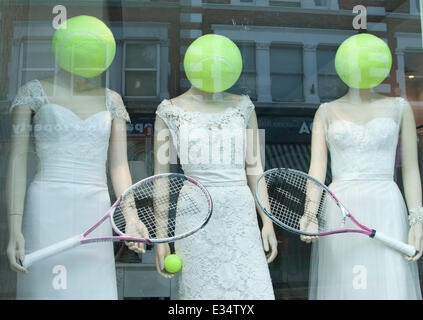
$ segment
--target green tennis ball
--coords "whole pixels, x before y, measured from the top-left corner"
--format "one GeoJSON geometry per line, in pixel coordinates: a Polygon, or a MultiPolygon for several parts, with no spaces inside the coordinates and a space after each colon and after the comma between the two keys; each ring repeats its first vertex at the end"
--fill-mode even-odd
{"type": "Polygon", "coordinates": [[[226,90],[233,86],[237,81],[242,71],[242,57],[239,49],[236,44],[226,37],[214,34],[207,34],[196,39],[187,49],[184,59],[184,66],[187,78],[193,86],[203,91],[210,92],[221,92],[226,90]]]}
{"type": "Polygon", "coordinates": [[[382,40],[371,34],[364,33],[352,36],[345,40],[338,49],[335,58],[335,68],[340,78],[350,87],[360,89],[366,89],[374,87],[383,82],[389,74],[392,64],[392,56],[388,45],[382,40]]]}
{"type": "Polygon", "coordinates": [[[63,69],[67,71],[86,78],[91,78],[99,75],[107,69],[113,61],[116,50],[115,40],[111,31],[102,21],[97,18],[90,16],[81,15],[68,19],[66,23],[62,23],[53,36],[52,45],[53,54],[59,66],[63,69]]]}
{"type": "Polygon", "coordinates": [[[175,273],[181,270],[182,266],[182,260],[179,256],[175,254],[171,254],[166,257],[164,262],[165,270],[170,273],[175,273]]]}

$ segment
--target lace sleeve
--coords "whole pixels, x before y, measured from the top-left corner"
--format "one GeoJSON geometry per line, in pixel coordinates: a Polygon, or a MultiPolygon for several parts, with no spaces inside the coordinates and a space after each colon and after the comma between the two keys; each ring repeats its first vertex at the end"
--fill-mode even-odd
{"type": "Polygon", "coordinates": [[[131,123],[129,115],[126,109],[122,99],[120,95],[114,91],[109,89],[107,89],[107,93],[106,97],[107,101],[107,108],[111,114],[113,119],[117,118],[125,120],[131,123]]]}
{"type": "Polygon", "coordinates": [[[44,93],[41,85],[38,80],[32,80],[20,87],[10,107],[9,111],[11,114],[16,106],[23,106],[25,105],[35,112],[37,112],[40,107],[47,103],[48,103],[47,98],[44,93]]]}
{"type": "Polygon", "coordinates": [[[156,111],[156,115],[160,117],[165,123],[169,129],[175,131],[178,125],[177,123],[176,123],[180,117],[180,115],[176,109],[177,108],[171,108],[173,107],[168,99],[164,99],[159,105],[156,111]]]}

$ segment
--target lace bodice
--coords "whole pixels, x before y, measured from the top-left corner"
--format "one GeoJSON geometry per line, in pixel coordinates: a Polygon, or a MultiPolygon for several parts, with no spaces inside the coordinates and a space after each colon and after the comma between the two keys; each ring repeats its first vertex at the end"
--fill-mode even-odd
{"type": "Polygon", "coordinates": [[[252,112],[255,107],[248,96],[243,95],[235,106],[231,106],[219,113],[205,113],[194,111],[186,111],[167,100],[163,100],[155,113],[165,122],[170,131],[174,148],[175,146],[184,173],[197,178],[205,184],[209,184],[218,182],[245,181],[245,161],[246,139],[246,128],[252,112]]]}
{"type": "Polygon", "coordinates": [[[375,116],[373,119],[363,122],[348,121],[341,118],[332,108],[329,104],[324,104],[319,107],[319,116],[325,124],[326,134],[326,139],[331,158],[331,168],[334,179],[365,176],[371,175],[388,177],[393,175],[395,162],[395,158],[404,105],[408,103],[401,97],[391,101],[390,105],[385,105],[374,112],[375,116]]]}
{"type": "MultiPolygon", "coordinates": [[[[41,161],[63,159],[79,162],[86,160],[102,163],[106,162],[110,135],[111,131],[111,121],[115,118],[120,118],[129,121],[129,116],[124,106],[120,95],[110,89],[106,89],[106,110],[96,113],[85,119],[82,119],[69,109],[56,104],[51,103],[43,90],[41,83],[37,80],[31,80],[20,88],[10,108],[10,113],[17,105],[25,105],[31,108],[35,113],[31,128],[35,138],[37,155],[41,161]]],[[[20,128],[12,128],[16,131],[20,128]]]]}

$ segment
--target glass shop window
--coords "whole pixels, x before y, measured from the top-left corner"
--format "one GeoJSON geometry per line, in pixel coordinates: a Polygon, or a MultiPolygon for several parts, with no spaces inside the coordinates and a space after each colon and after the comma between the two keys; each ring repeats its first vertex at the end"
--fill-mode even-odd
{"type": "Polygon", "coordinates": [[[413,102],[422,101],[423,97],[423,53],[416,51],[411,52],[407,52],[404,54],[405,66],[405,70],[404,72],[405,76],[406,92],[408,100],[413,102]]]}
{"type": "Polygon", "coordinates": [[[271,92],[273,101],[304,101],[303,84],[303,52],[302,47],[277,45],[272,45],[270,49],[270,59],[271,81],[271,92]]]}
{"type": "Polygon", "coordinates": [[[249,95],[252,100],[257,100],[256,87],[256,66],[255,43],[237,43],[241,53],[243,66],[242,72],[238,80],[233,87],[227,91],[236,94],[244,94],[249,95]]]}
{"type": "Polygon", "coordinates": [[[317,57],[318,79],[318,91],[321,101],[330,101],[342,96],[347,93],[348,89],[347,85],[345,85],[339,77],[335,69],[334,62],[337,48],[331,47],[326,47],[322,46],[317,48],[317,57]]]}
{"type": "Polygon", "coordinates": [[[159,62],[160,52],[160,48],[159,43],[149,42],[124,41],[124,67],[122,71],[123,90],[127,98],[156,98],[159,94],[160,90],[159,85],[159,72],[160,66],[159,62]]]}

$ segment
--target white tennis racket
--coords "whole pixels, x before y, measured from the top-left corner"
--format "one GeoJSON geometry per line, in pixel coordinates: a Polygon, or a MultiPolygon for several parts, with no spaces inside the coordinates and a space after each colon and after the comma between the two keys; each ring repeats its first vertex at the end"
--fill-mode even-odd
{"type": "Polygon", "coordinates": [[[205,226],[211,217],[212,211],[212,200],[206,188],[193,178],[181,174],[171,173],[165,173],[146,178],[128,188],[102,217],[91,227],[83,233],[26,255],[21,265],[26,268],[38,261],[82,244],[105,241],[124,242],[141,242],[149,244],[173,242],[191,235],[205,226]],[[138,219],[141,221],[147,230],[149,236],[145,238],[138,238],[125,235],[126,224],[138,219]],[[90,237],[91,233],[100,225],[109,219],[116,236],[104,237],[90,237]]]}
{"type": "Polygon", "coordinates": [[[408,256],[413,256],[417,253],[414,247],[405,243],[387,236],[380,232],[360,224],[337,198],[326,186],[311,176],[297,170],[282,168],[275,168],[267,171],[258,178],[255,187],[255,198],[258,204],[265,214],[275,223],[286,230],[298,234],[308,236],[324,236],[342,233],[357,233],[366,235],[408,256]],[[348,218],[358,228],[349,228],[345,225],[348,218]]]}

